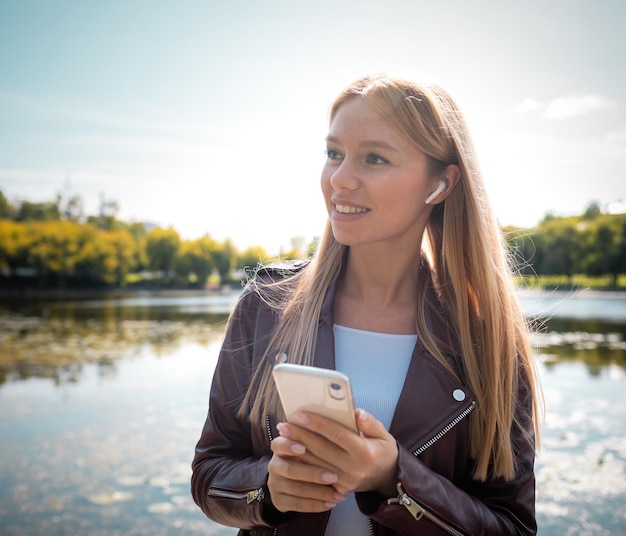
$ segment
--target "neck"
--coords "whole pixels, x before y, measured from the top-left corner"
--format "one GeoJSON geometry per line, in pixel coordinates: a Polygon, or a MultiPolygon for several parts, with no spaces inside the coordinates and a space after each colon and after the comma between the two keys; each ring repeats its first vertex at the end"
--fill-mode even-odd
{"type": "Polygon", "coordinates": [[[419,251],[405,252],[389,254],[371,249],[354,247],[350,249],[343,274],[335,298],[335,321],[342,325],[366,330],[390,333],[416,333],[416,305],[417,283],[419,275],[419,251]]]}
{"type": "Polygon", "coordinates": [[[383,309],[397,304],[402,305],[410,305],[415,303],[420,258],[419,253],[399,254],[395,251],[393,255],[382,256],[376,252],[361,250],[357,248],[350,248],[341,287],[345,295],[363,302],[371,304],[383,309]]]}

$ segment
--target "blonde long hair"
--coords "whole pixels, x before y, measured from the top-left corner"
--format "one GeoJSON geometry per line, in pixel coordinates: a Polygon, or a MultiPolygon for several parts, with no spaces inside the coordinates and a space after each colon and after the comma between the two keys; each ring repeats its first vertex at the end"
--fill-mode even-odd
{"type": "MultiPolygon", "coordinates": [[[[421,277],[417,300],[417,332],[428,351],[447,367],[444,351],[427,326],[427,286],[434,282],[440,301],[448,316],[461,357],[464,380],[477,399],[477,408],[470,416],[471,438],[471,455],[476,461],[474,477],[482,481],[490,477],[514,478],[516,471],[511,431],[514,427],[527,428],[515,420],[520,382],[527,384],[533,400],[532,418],[535,435],[538,439],[537,390],[533,354],[528,338],[528,327],[515,296],[512,274],[502,234],[488,202],[474,150],[465,121],[453,99],[440,86],[384,75],[358,79],[341,93],[331,107],[330,122],[347,99],[362,98],[394,128],[427,155],[431,174],[438,174],[451,164],[459,165],[462,178],[444,202],[434,208],[428,221],[422,247],[424,257],[428,260],[431,278],[421,277]]],[[[289,362],[312,364],[316,343],[318,321],[325,295],[343,259],[346,248],[334,239],[329,223],[309,267],[291,277],[273,284],[273,292],[256,285],[266,301],[271,296],[278,296],[269,304],[280,311],[280,319],[267,352],[287,351],[289,362]],[[275,287],[283,290],[276,294],[275,287]]],[[[240,410],[240,416],[249,415],[252,420],[263,420],[267,413],[281,414],[280,404],[271,379],[271,366],[261,366],[256,371],[240,410]]]]}

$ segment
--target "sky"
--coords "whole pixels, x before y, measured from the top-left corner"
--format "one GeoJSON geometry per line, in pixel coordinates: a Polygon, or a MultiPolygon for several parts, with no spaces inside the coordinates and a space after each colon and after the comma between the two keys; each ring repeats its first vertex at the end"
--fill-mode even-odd
{"type": "Polygon", "coordinates": [[[594,201],[605,210],[626,211],[626,1],[621,0],[427,1],[415,0],[306,1],[268,0],[182,0],[178,2],[148,0],[93,2],[61,0],[0,0],[0,189],[11,201],[53,201],[57,195],[82,197],[87,214],[96,214],[102,200],[118,202],[120,219],[174,227],[185,240],[208,235],[217,240],[231,239],[240,250],[258,244],[272,254],[289,247],[294,236],[309,241],[323,233],[326,215],[319,185],[330,104],[343,87],[360,76],[382,71],[410,70],[436,80],[456,98],[469,124],[493,208],[501,224],[534,227],[546,214],[579,215],[594,201]]]}

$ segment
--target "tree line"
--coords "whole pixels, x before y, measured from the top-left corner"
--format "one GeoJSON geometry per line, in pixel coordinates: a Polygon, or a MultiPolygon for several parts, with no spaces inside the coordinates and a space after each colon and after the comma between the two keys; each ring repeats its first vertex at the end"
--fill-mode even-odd
{"type": "MultiPolygon", "coordinates": [[[[194,287],[203,288],[212,280],[221,285],[237,283],[236,275],[239,270],[266,262],[272,257],[259,245],[239,251],[230,239],[220,242],[207,235],[191,240],[184,240],[174,228],[163,228],[144,222],[125,222],[117,218],[118,204],[114,201],[101,199],[98,215],[85,215],[81,198],[77,196],[66,199],[59,195],[53,201],[38,203],[27,201],[12,204],[0,190],[0,288],[85,288],[137,286],[148,287],[194,287]]],[[[292,249],[281,253],[281,258],[298,258],[310,253],[302,251],[303,240],[293,239],[292,249]]]]}
{"type": "MultiPolygon", "coordinates": [[[[0,288],[71,288],[122,287],[130,285],[204,288],[211,280],[217,284],[238,284],[242,269],[255,267],[272,259],[260,245],[239,252],[230,239],[220,242],[207,235],[191,240],[184,240],[175,229],[158,227],[144,222],[124,222],[117,218],[118,203],[102,198],[96,215],[85,215],[80,196],[65,198],[60,195],[53,201],[38,203],[23,201],[12,204],[0,190],[0,288]]],[[[566,217],[547,216],[534,228],[505,227],[503,231],[516,270],[520,275],[530,277],[560,275],[571,279],[575,274],[610,277],[613,286],[617,286],[619,274],[626,274],[626,214],[605,214],[596,203],[591,203],[583,215],[566,217]]],[[[310,256],[315,249],[315,241],[306,247],[303,239],[293,239],[291,249],[280,254],[283,259],[310,256]]]]}
{"type": "Polygon", "coordinates": [[[611,281],[610,286],[617,287],[620,274],[626,274],[626,214],[604,214],[597,203],[591,203],[581,216],[558,217],[548,214],[535,228],[525,229],[510,227],[503,228],[518,273],[527,277],[562,275],[571,280],[574,275],[583,275],[591,277],[609,277],[611,281]]]}

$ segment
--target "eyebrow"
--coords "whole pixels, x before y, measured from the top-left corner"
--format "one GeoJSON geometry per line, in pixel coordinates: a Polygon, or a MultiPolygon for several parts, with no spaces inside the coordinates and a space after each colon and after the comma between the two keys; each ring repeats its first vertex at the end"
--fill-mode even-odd
{"type": "MultiPolygon", "coordinates": [[[[388,150],[397,152],[396,148],[384,141],[380,140],[365,140],[359,143],[359,147],[370,148],[380,148],[388,150]]],[[[337,137],[331,136],[326,136],[326,142],[341,144],[340,143],[337,137]]]]}

